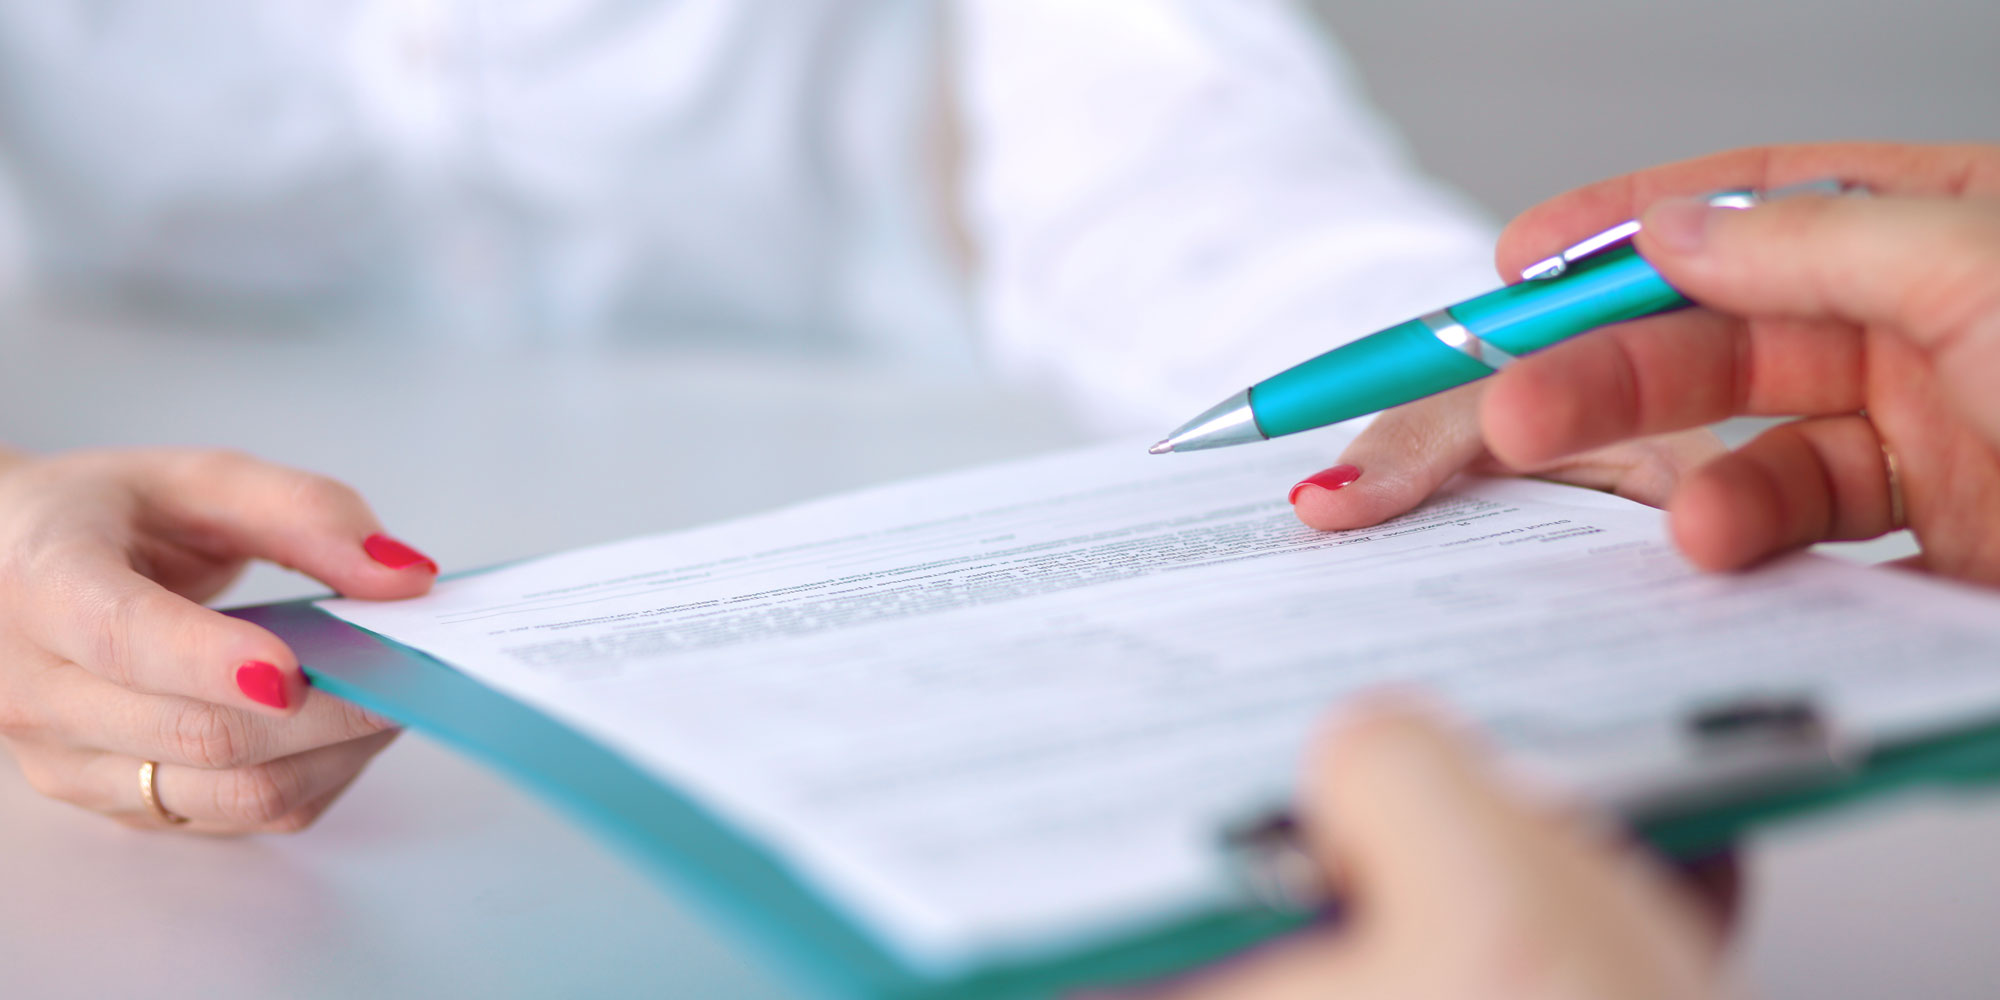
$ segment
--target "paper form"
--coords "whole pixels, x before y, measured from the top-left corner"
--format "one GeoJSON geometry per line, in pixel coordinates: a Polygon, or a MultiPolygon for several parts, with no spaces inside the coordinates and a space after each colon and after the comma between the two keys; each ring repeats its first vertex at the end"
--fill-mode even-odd
{"type": "Polygon", "coordinates": [[[430,596],[396,603],[325,601],[328,611],[428,653],[600,739],[756,837],[913,964],[938,969],[1079,941],[1236,899],[1238,888],[1216,849],[1216,830],[1254,808],[1285,800],[1313,727],[1344,694],[1388,684],[1422,687],[1506,739],[1612,730],[1728,691],[1814,691],[1846,722],[1885,726],[2000,705],[2000,600],[1893,574],[1804,557],[1744,576],[1703,575],[1688,568],[1664,541],[1659,512],[1602,494],[1529,481],[1468,482],[1384,526],[1324,535],[1299,526],[1284,498],[1289,485],[1336,453],[1341,441],[1322,434],[1233,449],[1154,458],[1130,443],[901,484],[696,530],[569,552],[439,584],[430,596]]]}

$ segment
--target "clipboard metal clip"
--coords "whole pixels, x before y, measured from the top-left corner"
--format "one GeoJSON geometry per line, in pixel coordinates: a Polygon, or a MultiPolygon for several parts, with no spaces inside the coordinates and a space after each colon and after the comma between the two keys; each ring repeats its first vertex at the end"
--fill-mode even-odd
{"type": "Polygon", "coordinates": [[[1856,768],[1865,748],[1842,733],[1809,695],[1755,694],[1693,707],[1682,719],[1683,757],[1675,764],[1646,773],[1599,801],[1631,825],[1752,799],[1777,791],[1842,780],[1856,768]]]}
{"type": "Polygon", "coordinates": [[[1288,808],[1266,810],[1221,831],[1222,847],[1245,894],[1263,908],[1280,913],[1310,913],[1326,905],[1335,897],[1333,873],[1310,853],[1297,820],[1288,808]]]}
{"type": "MultiPolygon", "coordinates": [[[[1672,759],[1625,773],[1615,788],[1584,795],[1631,830],[1641,827],[1650,819],[1694,812],[1805,785],[1842,780],[1855,768],[1860,748],[1842,737],[1810,696],[1757,694],[1693,707],[1674,724],[1672,759]]],[[[1241,888],[1256,904],[1278,913],[1309,914],[1335,901],[1340,875],[1309,850],[1299,823],[1290,809],[1264,809],[1220,832],[1221,847],[1241,888]]]]}

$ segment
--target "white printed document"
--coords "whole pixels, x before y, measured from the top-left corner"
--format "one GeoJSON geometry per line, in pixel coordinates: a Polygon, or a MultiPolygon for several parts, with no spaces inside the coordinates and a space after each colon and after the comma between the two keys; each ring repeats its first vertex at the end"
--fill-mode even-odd
{"type": "Polygon", "coordinates": [[[1736,691],[1810,693],[1845,726],[1873,732],[1935,722],[1940,712],[2000,714],[2000,600],[1897,573],[1802,556],[1744,575],[1692,571],[1665,542],[1659,512],[1603,494],[1530,481],[1467,481],[1406,516],[1370,529],[1322,535],[1299,525],[1285,499],[1287,487],[1337,454],[1340,440],[1316,436],[1158,458],[1129,443],[895,485],[700,529],[567,552],[441,583],[429,597],[400,602],[324,601],[330,613],[428,653],[600,740],[755,838],[912,963],[937,970],[1055,947],[1241,898],[1216,832],[1252,811],[1287,801],[1302,750],[1331,707],[1351,693],[1388,685],[1423,689],[1508,743],[1551,733],[1618,733],[1736,691]]]}

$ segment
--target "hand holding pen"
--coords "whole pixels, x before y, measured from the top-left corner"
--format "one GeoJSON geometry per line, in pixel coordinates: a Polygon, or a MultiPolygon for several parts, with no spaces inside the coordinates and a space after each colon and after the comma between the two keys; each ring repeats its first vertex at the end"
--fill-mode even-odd
{"type": "Polygon", "coordinates": [[[1506,358],[1499,374],[1382,414],[1334,466],[1293,488],[1301,520],[1321,530],[1369,525],[1411,507],[1462,465],[1475,472],[1520,472],[1596,487],[1669,508],[1676,537],[1694,561],[1709,568],[1732,568],[1817,541],[1870,538],[1906,525],[1915,530],[1930,569],[2000,584],[2000,540],[1987,528],[2000,510],[2000,421],[1991,387],[2000,384],[2000,148],[1847,144],[1745,150],[1645,171],[1572,192],[1525,213],[1502,235],[1499,256],[1503,274],[1532,268],[1564,241],[1645,214],[1632,248],[1673,289],[1707,308],[1659,314],[1506,358]],[[1697,192],[1781,189],[1808,177],[1834,177],[1876,193],[1874,198],[1787,197],[1748,211],[1703,205],[1697,192]],[[1799,416],[1727,456],[1702,426],[1733,415],[1799,416]]]}
{"type": "Polygon", "coordinates": [[[1525,213],[1502,235],[1501,260],[1528,259],[1554,236],[1645,209],[1636,247],[1670,283],[1706,308],[1620,325],[1548,350],[1493,378],[1479,411],[1484,440],[1500,460],[1526,467],[1625,439],[1694,427],[1733,415],[1800,416],[1683,476],[1666,503],[1677,542],[1697,564],[1732,569],[1819,541],[1870,538],[1906,525],[1915,531],[1928,570],[2000,585],[2000,580],[2000,315],[2000,148],[1975,146],[1825,145],[1746,150],[1646,171],[1572,192],[1525,213]],[[1675,195],[1725,184],[1757,184],[1832,174],[1868,186],[1875,198],[1794,199],[1742,212],[1715,211],[1675,195]]]}

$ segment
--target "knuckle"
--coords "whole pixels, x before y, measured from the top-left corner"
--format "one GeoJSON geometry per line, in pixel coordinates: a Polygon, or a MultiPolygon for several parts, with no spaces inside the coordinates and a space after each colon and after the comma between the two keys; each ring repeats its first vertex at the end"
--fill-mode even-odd
{"type": "Polygon", "coordinates": [[[51,558],[46,540],[34,537],[39,533],[34,525],[26,523],[31,519],[10,505],[8,511],[9,529],[7,543],[0,547],[0,593],[5,595],[4,605],[0,605],[0,610],[17,610],[16,606],[33,591],[39,581],[45,583],[50,579],[44,570],[51,558]]]}
{"type": "Polygon", "coordinates": [[[1954,216],[1946,240],[1947,246],[1935,257],[1944,265],[1933,272],[1940,287],[1924,290],[1910,308],[1928,303],[1937,313],[1937,321],[1945,333],[1964,333],[1977,329],[2000,330],[2000,211],[1984,213],[1965,213],[1954,216]]]}
{"type": "Polygon", "coordinates": [[[119,825],[135,832],[148,833],[157,833],[162,832],[162,828],[149,816],[136,813],[114,813],[109,817],[119,825]]]}
{"type": "Polygon", "coordinates": [[[172,651],[204,648],[217,637],[209,626],[187,613],[195,607],[184,598],[153,586],[138,584],[112,589],[106,588],[85,599],[84,624],[87,636],[83,646],[87,667],[113,683],[131,690],[184,693],[188,690],[165,676],[150,676],[140,666],[149,656],[157,660],[172,651]]]}
{"type": "Polygon", "coordinates": [[[358,493],[344,483],[326,476],[305,472],[296,472],[290,487],[290,499],[298,508],[315,515],[339,517],[345,515],[361,503],[358,493]]]}
{"type": "MultiPolygon", "coordinates": [[[[1454,453],[1454,438],[1457,430],[1446,417],[1451,416],[1430,408],[1422,408],[1378,419],[1366,432],[1372,435],[1368,443],[1367,453],[1401,456],[1404,462],[1413,459],[1432,462],[1454,453]]],[[[1378,482],[1382,477],[1383,469],[1378,466],[1373,471],[1378,482]]]]}
{"type": "Polygon", "coordinates": [[[126,688],[134,687],[138,677],[134,662],[138,650],[137,636],[143,633],[156,606],[145,591],[135,587],[101,594],[92,600],[94,606],[85,614],[92,620],[85,654],[91,658],[91,666],[113,683],[126,688]]]}
{"type": "Polygon", "coordinates": [[[229,448],[202,448],[189,450],[184,456],[184,466],[188,475],[198,481],[226,481],[259,464],[260,460],[242,450],[229,448]]]}
{"type": "Polygon", "coordinates": [[[1384,443],[1397,450],[1417,454],[1427,454],[1435,448],[1441,434],[1438,424],[1425,413],[1411,415],[1409,419],[1400,420],[1387,428],[1383,436],[1387,439],[1384,443]]]}
{"type": "Polygon", "coordinates": [[[377,734],[394,728],[393,723],[350,702],[340,701],[338,705],[338,723],[341,741],[357,739],[377,734]]]}
{"type": "Polygon", "coordinates": [[[178,759],[200,768],[219,770],[238,768],[252,762],[252,741],[241,716],[225,708],[205,702],[187,700],[168,715],[165,742],[178,759]]]}
{"type": "Polygon", "coordinates": [[[262,832],[277,834],[294,834],[303,832],[316,823],[326,810],[326,803],[311,803],[292,810],[277,818],[262,825],[262,832]]]}
{"type": "Polygon", "coordinates": [[[300,803],[300,783],[295,769],[281,762],[273,762],[224,772],[217,777],[214,807],[218,815],[233,823],[261,827],[276,823],[288,816],[300,803]]]}
{"type": "Polygon", "coordinates": [[[49,799],[82,805],[83,791],[71,770],[55,766],[40,756],[33,754],[17,754],[17,763],[25,781],[33,791],[49,799]]]}
{"type": "Polygon", "coordinates": [[[47,721],[44,713],[38,710],[29,699],[15,697],[4,691],[0,691],[0,737],[15,740],[35,735],[46,727],[47,721]]]}

